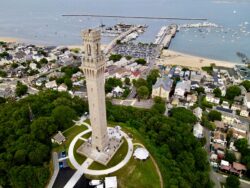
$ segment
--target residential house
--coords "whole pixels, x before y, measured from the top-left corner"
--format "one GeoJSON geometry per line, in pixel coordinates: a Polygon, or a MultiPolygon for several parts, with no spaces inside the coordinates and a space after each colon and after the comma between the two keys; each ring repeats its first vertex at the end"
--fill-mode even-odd
{"type": "Polygon", "coordinates": [[[202,116],[202,112],[203,112],[201,108],[199,107],[198,107],[194,109],[193,112],[196,117],[200,120],[201,120],[202,116]]]}
{"type": "Polygon", "coordinates": [[[189,80],[185,81],[179,81],[176,85],[176,86],[175,90],[174,95],[181,98],[185,98],[184,97],[187,92],[190,92],[191,86],[191,81],[189,80]]]}
{"type": "Polygon", "coordinates": [[[201,123],[196,123],[193,128],[193,135],[197,138],[202,138],[204,136],[203,133],[203,127],[199,124],[201,123]]]}
{"type": "Polygon", "coordinates": [[[168,77],[165,77],[161,78],[157,78],[157,80],[155,84],[153,85],[152,90],[152,98],[157,97],[157,96],[162,98],[166,100],[167,101],[169,101],[169,95],[171,91],[173,83],[173,80],[168,77]]]}
{"type": "Polygon", "coordinates": [[[244,105],[247,106],[248,109],[250,109],[250,92],[249,92],[245,94],[244,101],[244,105]]]}
{"type": "Polygon", "coordinates": [[[211,103],[218,104],[220,103],[220,98],[215,97],[214,94],[206,94],[206,101],[211,103]]]}
{"type": "Polygon", "coordinates": [[[67,85],[66,86],[63,82],[58,88],[59,93],[60,92],[65,91],[67,91],[68,88],[67,85]]]}
{"type": "Polygon", "coordinates": [[[249,110],[248,112],[247,107],[242,107],[240,112],[240,116],[247,117],[249,116],[249,110]]]}
{"type": "Polygon", "coordinates": [[[45,84],[45,87],[48,89],[53,89],[57,88],[57,84],[55,80],[52,81],[48,82],[45,84]]]}

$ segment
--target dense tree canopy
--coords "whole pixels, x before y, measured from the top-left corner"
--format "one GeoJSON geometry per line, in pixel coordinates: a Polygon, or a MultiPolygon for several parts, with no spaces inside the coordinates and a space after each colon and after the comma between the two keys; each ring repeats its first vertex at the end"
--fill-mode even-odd
{"type": "Polygon", "coordinates": [[[238,177],[231,175],[230,175],[226,178],[226,182],[225,187],[228,188],[239,188],[240,186],[240,182],[238,177]]]}
{"type": "Polygon", "coordinates": [[[147,87],[145,86],[140,86],[137,90],[138,98],[141,99],[147,99],[149,94],[149,91],[147,87]]]}
{"type": "Polygon", "coordinates": [[[126,125],[137,129],[140,133],[145,138],[147,147],[150,151],[157,161],[164,179],[165,187],[205,187],[210,188],[212,185],[209,176],[209,164],[207,160],[207,153],[202,147],[201,143],[192,135],[192,125],[186,124],[196,122],[196,119],[190,110],[180,108],[172,112],[173,116],[169,118],[159,113],[155,113],[155,109],[146,110],[144,109],[137,109],[132,107],[118,106],[113,106],[110,102],[107,105],[107,111],[108,119],[113,121],[126,123],[126,125]],[[181,114],[177,112],[181,110],[181,114]]]}
{"type": "Polygon", "coordinates": [[[16,102],[10,102],[1,104],[0,111],[0,183],[3,187],[26,188],[26,187],[43,188],[47,182],[49,177],[49,163],[51,148],[51,144],[50,137],[59,130],[63,130],[73,125],[72,120],[87,110],[87,104],[78,98],[72,98],[68,93],[59,93],[55,91],[46,91],[38,94],[29,96],[16,102]]]}
{"type": "Polygon", "coordinates": [[[105,82],[105,92],[108,93],[112,91],[113,89],[113,88],[117,86],[122,87],[122,83],[121,79],[120,79],[113,77],[112,78],[108,78],[105,82]]]}
{"type": "Polygon", "coordinates": [[[216,88],[213,90],[213,95],[214,93],[215,97],[219,97],[220,98],[222,93],[221,92],[220,88],[216,88]]]}
{"type": "Polygon", "coordinates": [[[248,80],[246,80],[242,82],[241,85],[243,85],[247,91],[250,91],[250,81],[248,80]]]}

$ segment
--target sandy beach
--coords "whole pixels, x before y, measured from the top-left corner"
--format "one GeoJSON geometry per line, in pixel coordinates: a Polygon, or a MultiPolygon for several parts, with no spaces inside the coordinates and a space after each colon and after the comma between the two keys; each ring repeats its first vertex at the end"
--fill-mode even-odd
{"type": "Polygon", "coordinates": [[[190,55],[182,53],[169,50],[163,50],[161,57],[158,61],[157,63],[159,64],[168,65],[177,65],[194,68],[201,69],[201,67],[208,66],[212,65],[210,64],[216,64],[217,66],[232,67],[233,67],[238,64],[237,63],[225,61],[216,60],[202,57],[190,55]]]}
{"type": "Polygon", "coordinates": [[[21,40],[17,38],[7,37],[0,37],[0,41],[7,42],[21,42],[21,40]]]}

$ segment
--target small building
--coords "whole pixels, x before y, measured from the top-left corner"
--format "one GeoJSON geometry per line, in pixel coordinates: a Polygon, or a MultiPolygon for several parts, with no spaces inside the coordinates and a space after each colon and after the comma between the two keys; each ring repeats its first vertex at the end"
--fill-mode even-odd
{"type": "Polygon", "coordinates": [[[249,116],[249,110],[248,112],[247,107],[242,107],[242,108],[240,112],[240,116],[247,117],[249,116]]]}
{"type": "Polygon", "coordinates": [[[191,86],[191,81],[189,80],[185,81],[179,81],[176,85],[176,86],[175,90],[174,95],[181,98],[185,98],[184,97],[187,92],[190,92],[191,86]]]}
{"type": "Polygon", "coordinates": [[[120,87],[118,86],[114,88],[112,92],[114,98],[115,97],[121,97],[124,91],[125,90],[120,87]]]}
{"type": "Polygon", "coordinates": [[[230,108],[230,106],[228,102],[227,101],[223,101],[221,105],[223,108],[228,109],[230,108]]]}
{"type": "Polygon", "coordinates": [[[206,94],[206,101],[211,103],[218,104],[220,103],[220,98],[215,97],[214,94],[206,94]]]}
{"type": "Polygon", "coordinates": [[[57,88],[57,84],[55,80],[52,81],[48,82],[45,84],[45,87],[48,89],[53,89],[57,88]]]}
{"type": "Polygon", "coordinates": [[[234,162],[233,161],[232,167],[230,171],[240,176],[247,171],[247,170],[246,166],[240,163],[234,162]]]}
{"type": "Polygon", "coordinates": [[[244,104],[249,110],[250,108],[250,92],[249,92],[245,94],[244,100],[244,104]]]}
{"type": "Polygon", "coordinates": [[[112,177],[105,177],[105,188],[117,188],[118,187],[117,178],[118,177],[114,176],[112,177]]]}
{"type": "Polygon", "coordinates": [[[195,116],[201,120],[202,116],[202,112],[203,112],[201,108],[199,107],[198,107],[194,109],[193,112],[195,116]]]}
{"type": "Polygon", "coordinates": [[[66,139],[64,135],[63,135],[61,131],[58,131],[58,133],[52,137],[51,141],[53,142],[51,143],[56,143],[60,145],[64,142],[66,141],[66,139]]]}
{"type": "Polygon", "coordinates": [[[202,138],[203,136],[203,127],[199,124],[201,123],[196,123],[193,128],[193,133],[196,138],[202,138]]]}
{"type": "Polygon", "coordinates": [[[58,88],[59,93],[60,92],[65,91],[67,91],[68,88],[66,84],[62,83],[58,88]]]}
{"type": "Polygon", "coordinates": [[[170,94],[173,83],[173,80],[168,77],[165,77],[161,78],[157,78],[157,80],[155,84],[153,85],[152,92],[152,98],[157,97],[157,96],[162,98],[166,100],[167,101],[169,101],[169,94],[170,94]]]}

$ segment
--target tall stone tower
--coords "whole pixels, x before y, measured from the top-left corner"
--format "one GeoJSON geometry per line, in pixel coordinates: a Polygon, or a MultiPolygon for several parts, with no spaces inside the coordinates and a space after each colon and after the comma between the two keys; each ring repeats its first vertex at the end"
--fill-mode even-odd
{"type": "Polygon", "coordinates": [[[107,147],[109,138],[108,137],[107,129],[106,110],[105,98],[104,81],[105,62],[100,47],[101,34],[100,30],[94,29],[89,29],[82,32],[82,36],[84,41],[84,48],[85,54],[82,61],[82,69],[84,73],[86,78],[88,99],[89,104],[90,118],[92,129],[92,148],[99,152],[103,152],[103,150],[107,147]]]}

